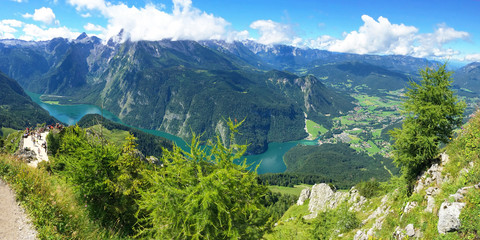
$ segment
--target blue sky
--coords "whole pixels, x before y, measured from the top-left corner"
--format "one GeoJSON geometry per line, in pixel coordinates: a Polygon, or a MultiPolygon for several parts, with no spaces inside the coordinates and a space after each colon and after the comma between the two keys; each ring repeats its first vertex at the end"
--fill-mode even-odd
{"type": "Polygon", "coordinates": [[[467,62],[480,61],[480,4],[480,0],[439,1],[354,0],[219,0],[0,0],[0,38],[16,38],[26,40],[46,40],[56,37],[75,38],[82,32],[108,39],[117,35],[121,29],[125,29],[123,39],[129,38],[133,40],[188,39],[194,40],[217,39],[230,41],[252,39],[265,44],[285,44],[343,52],[366,54],[396,54],[467,62]]]}

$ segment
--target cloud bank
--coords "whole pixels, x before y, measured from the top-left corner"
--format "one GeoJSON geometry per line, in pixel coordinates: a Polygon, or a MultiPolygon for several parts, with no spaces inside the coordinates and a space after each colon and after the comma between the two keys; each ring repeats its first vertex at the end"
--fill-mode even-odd
{"type": "Polygon", "coordinates": [[[271,20],[257,20],[250,25],[250,29],[251,28],[258,31],[260,36],[257,41],[263,44],[268,44],[266,45],[275,44],[285,44],[294,45],[298,44],[301,40],[301,38],[294,36],[296,35],[291,26],[286,24],[275,22],[271,20]]]}
{"type": "Polygon", "coordinates": [[[248,34],[246,31],[238,32],[230,30],[230,23],[222,18],[203,12],[198,9],[193,7],[191,0],[173,0],[173,8],[171,13],[166,12],[151,3],[142,8],[138,8],[134,6],[130,7],[122,3],[118,4],[114,4],[101,0],[69,0],[68,3],[75,7],[81,14],[90,14],[84,11],[98,11],[108,20],[108,24],[103,33],[107,38],[115,36],[123,29],[126,35],[123,39],[128,38],[133,41],[142,40],[158,40],[162,39],[183,40],[196,40],[219,39],[238,40],[245,39],[248,34]]]}
{"type": "Polygon", "coordinates": [[[23,24],[23,22],[17,20],[11,19],[0,20],[0,39],[10,39],[15,38],[15,35],[14,34],[18,31],[17,28],[21,27],[23,24]]]}
{"type": "Polygon", "coordinates": [[[444,24],[439,24],[433,33],[420,34],[418,29],[413,26],[407,26],[403,24],[391,24],[387,18],[379,17],[377,21],[367,15],[363,15],[362,19],[364,23],[357,31],[346,33],[343,39],[336,39],[329,36],[322,36],[309,42],[310,46],[337,52],[345,52],[361,54],[387,54],[408,55],[418,57],[447,57],[458,54],[460,52],[448,48],[444,48],[445,44],[458,40],[465,40],[469,38],[469,33],[456,30],[444,24]]]}

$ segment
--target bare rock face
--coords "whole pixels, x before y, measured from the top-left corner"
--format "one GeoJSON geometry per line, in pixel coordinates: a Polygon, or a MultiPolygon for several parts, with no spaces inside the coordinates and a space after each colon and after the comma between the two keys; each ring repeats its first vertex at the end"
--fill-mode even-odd
{"type": "Polygon", "coordinates": [[[307,219],[311,219],[316,217],[319,211],[326,211],[338,207],[341,203],[346,201],[351,204],[350,211],[360,211],[361,207],[367,202],[367,199],[359,194],[358,190],[352,187],[349,192],[337,192],[331,189],[330,186],[324,183],[316,184],[310,189],[303,189],[298,200],[297,201],[297,205],[303,205],[307,199],[310,199],[309,203],[308,208],[311,213],[303,218],[307,219]]]}
{"type": "Polygon", "coordinates": [[[362,206],[367,202],[367,199],[363,196],[361,196],[357,189],[354,187],[353,186],[349,192],[349,198],[348,203],[352,204],[352,205],[349,210],[352,211],[360,211],[362,206]]]}
{"type": "Polygon", "coordinates": [[[435,205],[435,201],[434,197],[430,196],[427,196],[427,206],[425,210],[423,211],[428,212],[433,213],[433,212],[435,205]]]}
{"type": "Polygon", "coordinates": [[[414,208],[419,205],[418,204],[416,201],[412,201],[414,202],[407,202],[407,203],[404,209],[404,213],[408,213],[409,212],[414,208]]]}
{"type": "Polygon", "coordinates": [[[35,152],[27,148],[20,148],[14,155],[16,156],[23,161],[27,163],[29,163],[37,159],[35,152]]]}
{"type": "Polygon", "coordinates": [[[360,230],[358,230],[354,236],[354,240],[367,240],[368,238],[368,237],[365,233],[364,231],[360,230]]]}
{"type": "Polygon", "coordinates": [[[416,236],[415,235],[415,229],[413,225],[414,224],[408,224],[405,228],[406,235],[410,237],[416,236]]]}
{"type": "Polygon", "coordinates": [[[423,233],[419,230],[421,229],[415,229],[414,225],[413,224],[409,224],[404,228],[399,227],[401,226],[397,226],[393,234],[393,239],[399,240],[417,238],[423,238],[423,233]]]}
{"type": "Polygon", "coordinates": [[[443,166],[449,161],[449,157],[446,153],[442,153],[440,158],[441,162],[433,164],[430,168],[421,174],[418,179],[417,183],[414,187],[414,193],[418,193],[425,188],[427,188],[427,195],[434,195],[438,194],[438,187],[449,177],[442,177],[443,166]]]}
{"type": "Polygon", "coordinates": [[[448,202],[444,202],[441,206],[438,214],[439,218],[437,229],[440,234],[444,234],[447,232],[457,231],[460,227],[461,225],[459,217],[461,212],[461,210],[465,205],[465,203],[457,202],[450,203],[448,202]]]}
{"type": "Polygon", "coordinates": [[[310,195],[309,210],[312,214],[305,216],[306,219],[316,218],[318,212],[336,208],[339,204],[345,200],[349,193],[334,192],[330,187],[330,186],[324,183],[315,184],[312,188],[310,195]]]}
{"type": "Polygon", "coordinates": [[[311,192],[309,188],[307,188],[302,190],[299,198],[297,201],[297,205],[303,205],[306,200],[309,199],[310,195],[311,192]]]}

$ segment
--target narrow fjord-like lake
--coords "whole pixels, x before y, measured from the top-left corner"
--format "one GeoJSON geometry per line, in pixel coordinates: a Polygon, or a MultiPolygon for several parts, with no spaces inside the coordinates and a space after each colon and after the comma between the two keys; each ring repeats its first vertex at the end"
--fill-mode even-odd
{"type": "MultiPolygon", "coordinates": [[[[118,117],[113,114],[94,105],[85,104],[69,105],[62,105],[45,103],[41,101],[40,96],[42,95],[34,93],[28,92],[27,93],[32,99],[35,102],[50,113],[54,117],[60,121],[69,125],[72,125],[76,123],[84,116],[88,114],[101,114],[106,118],[116,122],[124,124],[118,117]]],[[[286,152],[298,144],[310,145],[314,145],[317,141],[307,140],[299,140],[297,141],[293,141],[281,143],[269,143],[267,151],[261,154],[247,156],[247,163],[256,165],[260,162],[260,165],[257,170],[258,174],[269,173],[277,173],[284,172],[286,168],[283,157],[286,152]]],[[[179,146],[185,149],[187,148],[185,141],[178,137],[161,131],[138,128],[148,133],[158,136],[164,137],[175,142],[179,146]]]]}

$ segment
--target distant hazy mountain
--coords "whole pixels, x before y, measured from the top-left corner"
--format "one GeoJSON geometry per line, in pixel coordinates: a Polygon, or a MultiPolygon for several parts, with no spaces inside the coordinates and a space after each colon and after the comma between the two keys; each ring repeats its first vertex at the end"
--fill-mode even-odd
{"type": "Polygon", "coordinates": [[[479,96],[480,90],[480,62],[475,62],[467,65],[455,71],[453,75],[453,83],[454,87],[458,88],[460,94],[469,95],[479,96]]]}
{"type": "Polygon", "coordinates": [[[19,84],[14,80],[6,76],[4,73],[0,72],[0,87],[1,91],[0,98],[0,127],[7,127],[17,129],[21,129],[34,126],[38,123],[44,123],[51,124],[55,123],[55,119],[48,114],[48,112],[32,101],[28,95],[23,90],[19,84]]]}
{"type": "Polygon", "coordinates": [[[298,73],[310,68],[329,63],[358,62],[362,62],[383,67],[391,71],[395,71],[414,75],[418,74],[420,68],[437,63],[426,59],[400,55],[362,55],[356,54],[331,52],[324,50],[301,48],[283,45],[265,45],[252,41],[228,43],[221,41],[204,41],[203,44],[221,51],[228,52],[237,56],[252,64],[258,62],[259,67],[267,67],[280,70],[285,70],[298,73]],[[247,55],[245,48],[251,51],[247,55]]]}
{"type": "Polygon", "coordinates": [[[367,63],[361,62],[345,62],[341,63],[325,64],[311,69],[307,72],[321,78],[323,82],[333,85],[345,90],[351,90],[361,86],[363,91],[372,94],[376,94],[380,88],[388,91],[400,89],[405,87],[409,80],[409,77],[405,74],[385,69],[385,68],[367,63]]]}

